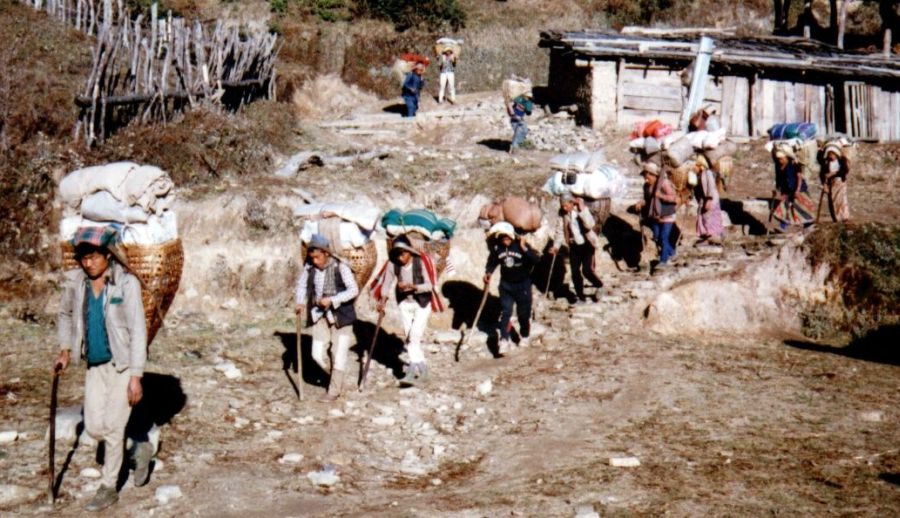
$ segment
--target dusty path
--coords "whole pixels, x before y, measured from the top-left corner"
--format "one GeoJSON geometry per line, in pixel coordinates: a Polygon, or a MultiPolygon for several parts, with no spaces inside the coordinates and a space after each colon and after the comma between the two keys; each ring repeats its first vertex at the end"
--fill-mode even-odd
{"type": "MultiPolygon", "coordinates": [[[[832,515],[889,516],[900,514],[900,455],[897,428],[900,381],[898,366],[854,358],[792,341],[774,328],[770,337],[702,336],[671,338],[650,333],[641,316],[652,297],[682,280],[755,261],[776,249],[734,227],[723,254],[702,253],[685,246],[679,250],[678,267],[656,277],[615,267],[606,257],[599,303],[571,308],[563,301],[550,302],[538,295],[539,331],[532,345],[501,358],[493,357],[478,334],[454,362],[456,334],[448,333],[449,317],[437,317],[427,354],[433,377],[426,389],[397,389],[397,323],[389,323],[364,393],[352,391],[337,405],[315,401],[325,388],[306,385],[306,401],[298,402],[282,365],[297,343],[288,308],[247,303],[214,318],[194,302],[177,307],[153,345],[148,380],[156,384],[158,418],[163,422],[157,467],[147,488],[125,487],[116,516],[571,516],[588,505],[604,516],[832,515]],[[327,464],[334,465],[341,482],[330,488],[315,488],[305,476],[327,464]],[[163,485],[178,485],[184,496],[161,506],[153,493],[163,485]],[[638,467],[612,467],[610,458],[637,457],[638,467]],[[217,369],[231,361],[242,373],[231,380],[217,369]],[[303,454],[298,462],[283,462],[284,454],[303,454]],[[490,392],[476,389],[490,379],[490,392]]],[[[0,484],[16,484],[39,492],[44,486],[47,374],[54,337],[53,323],[24,321],[2,306],[0,333],[0,429],[17,430],[19,440],[0,445],[0,484]]],[[[502,114],[486,120],[464,122],[448,138],[438,122],[418,122],[416,168],[446,172],[471,191],[480,188],[478,172],[489,171],[500,184],[543,176],[543,161],[555,151],[548,148],[509,158],[491,139],[506,138],[502,114]]],[[[82,445],[74,452],[63,481],[60,503],[51,511],[37,493],[28,502],[7,510],[18,515],[77,516],[97,484],[84,469],[94,466],[93,448],[82,445]]],[[[354,146],[404,145],[409,129],[369,135],[322,135],[333,146],[352,138],[354,146]]],[[[380,166],[356,166],[341,177],[355,185],[386,181],[382,170],[400,170],[404,156],[380,166]]],[[[569,145],[591,145],[589,133],[549,119],[532,127],[557,131],[569,145]]],[[[73,370],[63,381],[61,400],[65,407],[80,402],[82,373],[73,370]]],[[[368,301],[362,300],[358,340],[365,345],[375,319],[368,301]]],[[[325,189],[336,172],[309,173],[304,182],[325,189]]],[[[448,188],[436,174],[420,195],[448,188]]],[[[472,110],[486,115],[497,110],[490,99],[472,110]]],[[[633,217],[616,210],[623,224],[634,224],[633,217]]],[[[308,371],[305,380],[313,384],[317,373],[308,371]]]]}

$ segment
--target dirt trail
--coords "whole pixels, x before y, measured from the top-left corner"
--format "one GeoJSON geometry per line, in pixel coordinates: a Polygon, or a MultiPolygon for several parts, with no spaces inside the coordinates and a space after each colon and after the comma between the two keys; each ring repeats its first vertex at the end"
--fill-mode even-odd
{"type": "MultiPolygon", "coordinates": [[[[290,276],[280,277],[263,300],[253,300],[242,284],[213,286],[188,281],[152,349],[149,381],[155,382],[162,441],[151,483],[145,488],[124,487],[116,516],[572,516],[580,506],[590,506],[603,516],[794,515],[840,515],[887,516],[900,514],[900,458],[896,433],[900,387],[897,365],[844,356],[769,329],[769,336],[658,335],[648,330],[643,312],[658,294],[701,276],[718,274],[768,258],[778,247],[732,226],[722,253],[680,247],[676,267],[652,278],[645,267],[636,273],[604,252],[599,258],[604,284],[595,304],[575,307],[536,294],[538,321],[531,346],[497,358],[480,332],[454,362],[457,335],[449,330],[449,316],[434,317],[426,349],[433,376],[426,389],[398,389],[395,384],[402,358],[396,316],[389,318],[364,392],[350,391],[341,403],[330,405],[314,399],[324,391],[308,357],[304,359],[307,401],[298,402],[283,367],[296,349],[296,336],[284,293],[290,291],[290,276]],[[333,465],[341,481],[331,488],[315,488],[306,476],[328,464],[333,465]],[[153,493],[163,485],[178,485],[184,496],[161,506],[153,493]],[[612,467],[610,458],[637,457],[638,467],[612,467]],[[231,361],[242,376],[230,380],[218,369],[231,361]],[[235,296],[237,309],[221,308],[227,296],[235,296]],[[283,458],[290,453],[303,454],[297,463],[283,458]],[[491,391],[477,391],[489,379],[491,391]]],[[[509,138],[497,99],[479,106],[469,97],[459,109],[491,116],[486,120],[390,122],[389,133],[342,135],[323,128],[323,147],[392,145],[392,156],[383,162],[309,171],[290,181],[235,187],[239,194],[265,196],[299,186],[322,194],[336,174],[374,200],[393,201],[448,198],[440,208],[461,207],[480,189],[513,189],[541,182],[552,141],[572,149],[613,138],[573,127],[570,121],[549,118],[531,125],[549,144],[510,158],[493,139],[509,138]],[[396,185],[393,173],[419,175],[407,192],[396,185]],[[463,196],[452,194],[453,183],[464,184],[463,196]]],[[[0,484],[16,484],[37,490],[43,487],[47,382],[54,332],[52,323],[19,321],[7,308],[0,308],[1,428],[18,430],[19,440],[0,446],[0,484]]],[[[38,497],[8,510],[18,515],[77,516],[97,483],[82,470],[94,466],[93,449],[83,445],[75,451],[65,474],[60,502],[53,511],[38,497]]],[[[237,230],[217,240],[215,233],[195,237],[216,246],[234,240],[276,251],[287,245],[263,230],[236,225],[237,230]]],[[[463,293],[478,293],[479,233],[471,227],[460,234],[472,242],[458,244],[473,258],[454,281],[463,293]]],[[[368,344],[375,322],[370,302],[362,298],[355,352],[368,344]]],[[[80,402],[81,373],[75,370],[63,380],[62,406],[80,402]]],[[[613,213],[623,227],[635,228],[635,218],[618,208],[613,213]]],[[[292,232],[274,211],[266,214],[279,232],[292,232]]],[[[216,205],[216,198],[189,199],[194,208],[216,205]]],[[[450,310],[463,312],[476,303],[462,297],[450,310]]],[[[498,299],[490,297],[487,313],[497,315],[498,299]]],[[[607,146],[610,156],[624,162],[614,147],[607,146]]],[[[60,441],[61,452],[72,442],[60,441]]]]}

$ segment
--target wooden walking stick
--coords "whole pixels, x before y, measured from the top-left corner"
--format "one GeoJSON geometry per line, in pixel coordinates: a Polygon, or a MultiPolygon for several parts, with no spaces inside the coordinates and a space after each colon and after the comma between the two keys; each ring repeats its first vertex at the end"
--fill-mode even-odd
{"type": "MultiPolygon", "coordinates": [[[[473,330],[477,329],[477,325],[488,297],[490,284],[489,282],[484,285],[483,294],[472,325],[473,330]]],[[[459,343],[458,343],[455,355],[455,360],[459,362],[459,354],[462,347],[467,344],[471,333],[467,333],[467,328],[464,323],[461,329],[462,336],[459,343]]]]}
{"type": "Polygon", "coordinates": [[[366,359],[360,380],[358,390],[362,392],[364,385],[377,341],[382,325],[383,319],[385,314],[383,310],[380,310],[375,330],[372,341],[368,350],[368,355],[366,359]]]}
{"type": "Polygon", "coordinates": [[[551,262],[548,277],[545,288],[545,297],[549,299],[550,297],[550,292],[549,290],[554,270],[556,258],[560,252],[558,248],[555,254],[554,252],[551,262]]]}
{"type": "Polygon", "coordinates": [[[297,314],[296,323],[296,352],[297,368],[298,372],[297,376],[298,392],[298,397],[300,401],[304,401],[304,390],[302,354],[301,343],[302,345],[302,337],[301,333],[303,326],[304,312],[303,312],[297,314]]]}
{"type": "Polygon", "coordinates": [[[777,191],[773,190],[772,194],[771,205],[768,216],[766,226],[766,236],[770,235],[773,216],[775,211],[778,205],[778,201],[776,199],[777,191]]]}
{"type": "Polygon", "coordinates": [[[815,223],[817,224],[819,222],[820,218],[821,210],[824,197],[826,191],[825,189],[826,185],[823,185],[822,188],[819,199],[816,214],[815,223]]]}
{"type": "Polygon", "coordinates": [[[52,506],[55,502],[56,495],[55,492],[55,442],[57,403],[57,397],[60,374],[61,370],[58,364],[54,369],[52,376],[50,403],[50,423],[48,445],[48,501],[52,506]]]}

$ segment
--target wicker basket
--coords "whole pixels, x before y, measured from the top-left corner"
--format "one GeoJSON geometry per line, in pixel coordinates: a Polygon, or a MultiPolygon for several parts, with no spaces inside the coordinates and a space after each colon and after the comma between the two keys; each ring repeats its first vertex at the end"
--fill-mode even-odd
{"type": "Polygon", "coordinates": [[[611,211],[611,198],[607,197],[591,200],[585,198],[585,203],[595,220],[595,231],[599,233],[609,216],[611,211]]]}
{"type": "MultiPolygon", "coordinates": [[[[436,273],[438,278],[445,271],[448,261],[450,249],[450,240],[436,241],[427,240],[417,232],[410,232],[404,235],[409,239],[410,243],[415,249],[428,253],[434,259],[436,273]]],[[[388,237],[387,244],[388,251],[393,247],[393,237],[388,237]]]]}
{"type": "MultiPolygon", "coordinates": [[[[158,331],[179,287],[184,260],[183,248],[180,238],[158,245],[133,245],[122,246],[131,272],[140,278],[143,284],[141,292],[146,321],[148,348],[158,331]]],[[[74,247],[68,242],[63,242],[61,245],[63,269],[67,270],[80,268],[74,256],[74,247]]]]}
{"type": "MultiPolygon", "coordinates": [[[[353,248],[346,248],[341,251],[339,255],[348,262],[353,273],[358,286],[362,290],[374,271],[377,261],[377,249],[374,241],[369,240],[366,244],[361,247],[353,248]]],[[[306,244],[301,244],[300,259],[301,264],[305,263],[307,254],[307,248],[306,244]]]]}

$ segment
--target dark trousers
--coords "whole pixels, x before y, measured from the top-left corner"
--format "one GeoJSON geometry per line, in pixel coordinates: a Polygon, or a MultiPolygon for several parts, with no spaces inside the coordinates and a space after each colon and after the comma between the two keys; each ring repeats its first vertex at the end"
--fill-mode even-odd
{"type": "Polygon", "coordinates": [[[671,257],[675,254],[675,246],[672,242],[671,234],[674,226],[674,222],[653,222],[652,227],[654,240],[659,248],[659,264],[666,264],[671,257]]]}
{"type": "Polygon", "coordinates": [[[576,295],[579,299],[584,298],[584,278],[596,288],[602,287],[602,282],[593,270],[594,248],[590,243],[586,243],[580,245],[576,244],[570,245],[569,257],[571,269],[571,275],[576,295]]]}
{"type": "Polygon", "coordinates": [[[516,307],[517,315],[520,327],[520,337],[527,338],[530,334],[530,322],[532,307],[532,284],[530,278],[518,283],[509,283],[501,280],[499,287],[500,300],[501,306],[500,335],[501,339],[509,339],[510,333],[510,322],[512,315],[514,304],[516,307]]]}
{"type": "Polygon", "coordinates": [[[418,102],[419,100],[417,95],[404,94],[402,96],[406,106],[406,117],[415,117],[416,113],[418,109],[418,102]]]}

